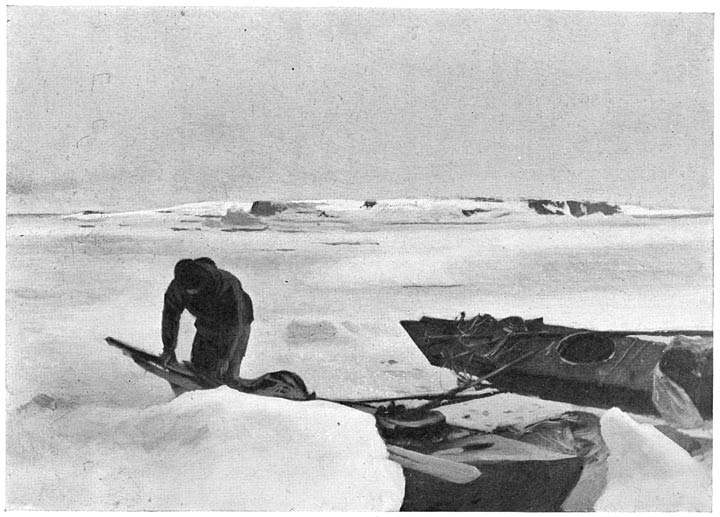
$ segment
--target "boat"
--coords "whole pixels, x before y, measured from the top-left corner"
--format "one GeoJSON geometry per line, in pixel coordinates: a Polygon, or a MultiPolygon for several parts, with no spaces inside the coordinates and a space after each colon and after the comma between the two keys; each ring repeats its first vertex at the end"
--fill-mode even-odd
{"type": "Polygon", "coordinates": [[[703,418],[712,419],[712,331],[602,331],[545,324],[543,318],[525,320],[516,316],[499,320],[486,313],[466,320],[462,313],[459,318],[452,320],[424,316],[418,320],[404,320],[399,322],[432,365],[449,368],[464,375],[482,375],[527,354],[527,359],[519,361],[494,377],[493,382],[496,386],[516,393],[536,396],[545,399],[601,408],[618,407],[627,411],[643,414],[659,414],[652,397],[656,394],[657,375],[666,375],[684,390],[703,418]],[[687,346],[668,344],[667,339],[679,336],[697,336],[704,344],[691,351],[687,346]]]}
{"type": "Polygon", "coordinates": [[[523,436],[524,442],[511,435],[500,432],[484,433],[445,423],[431,431],[416,434],[410,433],[392,438],[384,436],[385,440],[411,450],[438,457],[475,466],[482,474],[474,481],[464,484],[452,483],[429,474],[405,468],[405,495],[401,511],[486,512],[510,511],[515,512],[562,512],[563,504],[578,484],[586,464],[597,460],[604,446],[599,431],[599,420],[593,420],[597,442],[593,443],[593,449],[582,450],[583,439],[579,437],[586,426],[575,427],[570,417],[562,422],[564,436],[570,436],[570,445],[551,449],[544,446],[549,441],[538,437],[540,431],[531,431],[523,436]]]}
{"type": "MultiPolygon", "coordinates": [[[[560,511],[564,501],[577,485],[585,465],[594,455],[587,446],[587,428],[595,428],[595,435],[599,437],[599,424],[595,416],[589,422],[579,426],[576,418],[568,418],[560,424],[567,431],[559,433],[567,440],[560,448],[542,446],[547,440],[532,438],[541,431],[532,430],[520,437],[508,432],[487,433],[448,423],[440,410],[420,414],[411,407],[412,397],[401,397],[409,401],[375,399],[331,401],[376,415],[377,429],[387,445],[390,458],[402,464],[406,480],[405,495],[401,511],[560,511]]],[[[110,337],[105,341],[121,351],[146,371],[188,390],[211,389],[221,385],[218,381],[205,377],[188,363],[161,364],[158,356],[110,337]]],[[[319,400],[316,394],[309,392],[301,378],[292,372],[280,371],[266,374],[255,379],[245,379],[227,385],[233,389],[262,396],[279,397],[299,401],[319,400]]],[[[431,399],[444,394],[424,394],[417,399],[431,399]]],[[[482,398],[487,393],[466,398],[482,398]]]]}

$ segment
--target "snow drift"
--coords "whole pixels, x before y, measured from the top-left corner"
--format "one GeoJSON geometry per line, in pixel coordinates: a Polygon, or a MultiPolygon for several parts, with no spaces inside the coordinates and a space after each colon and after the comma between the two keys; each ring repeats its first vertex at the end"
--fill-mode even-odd
{"type": "Polygon", "coordinates": [[[637,423],[620,409],[615,408],[606,412],[601,419],[601,432],[610,452],[608,462],[607,487],[595,506],[595,511],[644,512],[652,511],[663,512],[679,511],[692,512],[711,512],[712,490],[711,473],[673,441],[651,425],[637,423]]]}
{"type": "Polygon", "coordinates": [[[16,414],[8,422],[8,472],[8,508],[29,509],[23,502],[33,501],[32,510],[116,510],[333,511],[398,511],[404,496],[403,468],[388,458],[385,445],[377,433],[373,416],[323,401],[298,402],[248,395],[224,387],[214,390],[188,393],[170,402],[140,410],[114,409],[86,406],[59,411],[35,407],[16,414]]]}

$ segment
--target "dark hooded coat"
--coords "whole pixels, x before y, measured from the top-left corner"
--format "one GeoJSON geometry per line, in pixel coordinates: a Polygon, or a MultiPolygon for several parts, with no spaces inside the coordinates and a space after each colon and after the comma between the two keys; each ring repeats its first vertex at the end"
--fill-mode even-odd
{"type": "Polygon", "coordinates": [[[251,322],[254,318],[252,302],[249,295],[245,293],[239,280],[232,274],[216,267],[211,259],[194,259],[192,266],[198,266],[203,279],[197,294],[189,294],[181,284],[177,276],[170,284],[165,292],[162,325],[162,339],[165,352],[174,352],[177,342],[181,314],[185,309],[196,318],[195,325],[197,332],[193,345],[191,361],[197,367],[208,370],[215,369],[218,360],[226,359],[233,360],[228,354],[234,345],[240,356],[234,358],[239,372],[239,362],[244,355],[251,322]]]}

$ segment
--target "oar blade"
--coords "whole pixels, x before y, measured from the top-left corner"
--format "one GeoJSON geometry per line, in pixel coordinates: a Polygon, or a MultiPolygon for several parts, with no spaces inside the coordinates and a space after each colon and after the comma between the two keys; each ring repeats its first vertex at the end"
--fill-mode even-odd
{"type": "Polygon", "coordinates": [[[469,483],[477,479],[481,474],[479,470],[474,466],[454,461],[412,451],[399,447],[391,445],[387,445],[390,458],[406,468],[424,473],[457,484],[464,484],[469,483]]]}

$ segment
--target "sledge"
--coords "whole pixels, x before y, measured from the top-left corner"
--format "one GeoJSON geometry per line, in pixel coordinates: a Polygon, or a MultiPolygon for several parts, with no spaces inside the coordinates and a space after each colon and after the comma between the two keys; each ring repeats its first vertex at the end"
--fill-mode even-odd
{"type": "MultiPolygon", "coordinates": [[[[215,379],[207,376],[193,367],[189,362],[172,362],[162,367],[158,356],[111,337],[107,337],[106,342],[110,345],[119,349],[143,369],[167,381],[188,391],[217,388],[223,384],[215,379]]],[[[238,382],[226,385],[241,392],[273,397],[279,397],[291,400],[311,400],[315,398],[314,394],[309,392],[302,378],[293,372],[281,370],[264,374],[254,379],[242,379],[238,382]]]]}
{"type": "Polygon", "coordinates": [[[669,346],[665,338],[679,336],[698,336],[711,343],[712,331],[600,331],[545,324],[542,318],[529,320],[513,317],[498,320],[488,314],[480,314],[472,318],[450,320],[424,316],[419,320],[404,320],[399,322],[431,364],[472,375],[482,375],[512,361],[523,354],[531,353],[530,357],[513,365],[492,380],[500,388],[518,393],[585,406],[604,408],[618,407],[624,410],[644,414],[658,414],[653,397],[658,375],[667,375],[684,390],[705,418],[712,418],[712,345],[699,352],[678,353],[678,347],[669,346]]]}
{"type": "MultiPolygon", "coordinates": [[[[378,429],[386,444],[390,458],[402,465],[406,480],[406,488],[402,511],[559,511],[563,502],[577,484],[588,456],[586,449],[587,439],[569,440],[578,450],[555,450],[532,443],[531,432],[521,440],[506,433],[486,433],[448,423],[440,412],[435,410],[420,414],[404,407],[395,400],[369,400],[334,401],[375,415],[378,429]]],[[[161,367],[158,356],[108,336],[107,343],[119,349],[143,369],[187,390],[212,389],[221,385],[216,381],[205,377],[188,363],[176,363],[161,367]]],[[[314,393],[309,392],[301,378],[292,372],[281,371],[227,385],[242,392],[301,401],[319,400],[314,393]]],[[[443,409],[436,394],[422,394],[417,399],[430,399],[434,408],[443,409]]],[[[579,427],[568,421],[565,436],[572,436],[579,427]]]]}

